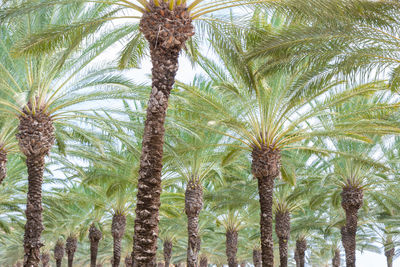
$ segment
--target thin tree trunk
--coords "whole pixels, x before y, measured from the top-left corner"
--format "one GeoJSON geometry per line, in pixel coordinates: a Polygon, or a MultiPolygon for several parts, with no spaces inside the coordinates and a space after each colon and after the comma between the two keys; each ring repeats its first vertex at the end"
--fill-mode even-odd
{"type": "Polygon", "coordinates": [[[236,258],[238,241],[238,232],[234,230],[228,230],[226,233],[226,253],[229,267],[237,267],[238,265],[236,258]]]}
{"type": "Polygon", "coordinates": [[[198,267],[208,267],[208,258],[204,255],[203,254],[200,258],[200,266],[198,267]]]}
{"type": "Polygon", "coordinates": [[[64,244],[60,241],[58,241],[55,246],[54,251],[54,257],[56,261],[56,265],[57,267],[61,267],[62,261],[62,259],[64,255],[64,244]]]}
{"type": "Polygon", "coordinates": [[[190,180],[187,185],[185,193],[185,212],[188,218],[188,237],[187,260],[187,267],[198,267],[198,255],[200,251],[201,241],[198,233],[199,229],[199,215],[201,210],[203,206],[203,192],[201,186],[197,180],[190,180]]]}
{"type": "Polygon", "coordinates": [[[112,228],[111,230],[113,238],[114,243],[113,248],[114,249],[113,256],[112,267],[118,267],[120,263],[121,257],[121,248],[122,238],[125,232],[126,222],[126,216],[121,213],[117,212],[113,215],[112,224],[112,228]]]}
{"type": "Polygon", "coordinates": [[[96,228],[94,224],[92,224],[89,229],[90,250],[91,257],[91,261],[90,266],[92,267],[96,267],[96,265],[98,250],[99,241],[101,240],[102,236],[102,232],[98,229],[96,228]]]}
{"type": "Polygon", "coordinates": [[[336,248],[333,259],[332,260],[332,267],[340,267],[341,262],[340,251],[341,250],[337,249],[336,248]]]}
{"type": "Polygon", "coordinates": [[[273,229],[272,223],[273,221],[273,213],[272,211],[273,197],[274,179],[280,174],[280,151],[264,146],[262,148],[254,147],[252,153],[252,171],[253,175],[258,181],[258,190],[259,190],[261,214],[260,219],[261,241],[262,265],[264,267],[274,267],[273,241],[272,235],[273,229]]]}
{"type": "Polygon", "coordinates": [[[20,149],[26,157],[26,163],[28,171],[28,183],[27,204],[25,213],[26,215],[26,221],[24,239],[24,267],[39,267],[40,261],[40,249],[43,245],[41,241],[41,234],[44,228],[42,221],[42,189],[43,175],[45,167],[45,157],[49,152],[55,140],[53,123],[51,118],[48,114],[44,113],[42,108],[36,107],[35,115],[32,114],[32,106],[29,102],[27,107],[23,109],[23,114],[19,118],[20,122],[17,137],[20,149]]]}
{"type": "Polygon", "coordinates": [[[73,265],[74,254],[75,254],[77,247],[77,238],[73,236],[69,236],[66,241],[66,251],[68,258],[68,267],[72,267],[73,265]]]}
{"type": "Polygon", "coordinates": [[[0,143],[0,186],[1,184],[5,178],[7,173],[6,173],[7,155],[6,151],[2,148],[3,144],[0,143]]]}
{"type": "Polygon", "coordinates": [[[260,267],[262,266],[261,255],[261,250],[257,249],[254,249],[253,252],[253,261],[254,267],[260,267]]]}
{"type": "Polygon", "coordinates": [[[387,261],[387,267],[393,267],[393,260],[395,253],[395,248],[393,247],[391,248],[387,248],[389,249],[385,250],[385,254],[387,261]]]}
{"type": "Polygon", "coordinates": [[[132,257],[129,255],[125,257],[125,267],[132,267],[133,265],[132,257]]]}
{"type": "Polygon", "coordinates": [[[301,238],[296,241],[295,259],[296,263],[296,267],[304,267],[305,265],[305,252],[307,248],[307,242],[305,238],[301,238]]]}
{"type": "Polygon", "coordinates": [[[42,267],[49,267],[50,257],[51,256],[47,253],[42,253],[41,257],[42,267]]]}
{"type": "Polygon", "coordinates": [[[275,218],[276,216],[275,230],[279,240],[279,247],[280,263],[280,267],[287,267],[288,259],[288,243],[290,236],[290,213],[288,212],[277,211],[276,214],[275,218]]]}
{"type": "Polygon", "coordinates": [[[346,215],[346,224],[341,230],[343,247],[345,248],[346,260],[346,267],[356,267],[356,236],[358,217],[358,211],[361,207],[363,203],[363,193],[362,189],[350,186],[347,186],[343,188],[341,195],[342,199],[342,206],[345,211],[346,215]]]}
{"type": "Polygon", "coordinates": [[[167,4],[162,0],[158,8],[153,1],[149,1],[148,11],[143,14],[140,24],[140,29],[149,43],[152,63],[152,90],[148,104],[146,121],[143,136],[138,185],[137,201],[133,250],[135,255],[134,264],[143,267],[150,267],[156,255],[161,187],[161,177],[164,137],[164,125],[170,92],[173,86],[178,68],[178,60],[179,54],[187,39],[194,34],[192,21],[186,7],[186,3],[174,7],[174,10],[170,11],[167,4]]]}
{"type": "Polygon", "coordinates": [[[170,266],[170,262],[172,255],[172,242],[168,240],[165,240],[163,246],[163,250],[165,265],[165,267],[169,267],[170,266]]]}

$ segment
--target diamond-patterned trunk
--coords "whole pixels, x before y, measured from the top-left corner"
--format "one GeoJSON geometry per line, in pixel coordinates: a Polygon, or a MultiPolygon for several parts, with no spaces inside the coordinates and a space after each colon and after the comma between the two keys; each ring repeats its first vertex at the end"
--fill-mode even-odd
{"type": "Polygon", "coordinates": [[[73,236],[69,236],[66,241],[66,245],[65,248],[68,258],[68,267],[72,267],[73,265],[74,254],[75,254],[77,247],[77,238],[73,236]]]}
{"type": "Polygon", "coordinates": [[[125,232],[126,224],[126,216],[123,214],[119,213],[115,213],[113,216],[112,223],[112,227],[111,231],[113,238],[113,242],[114,242],[113,246],[114,250],[113,251],[113,255],[112,266],[114,267],[118,267],[120,263],[122,246],[121,247],[122,242],[122,238],[125,232]]]}
{"type": "Polygon", "coordinates": [[[159,7],[155,6],[153,1],[149,1],[148,10],[143,15],[140,24],[140,29],[149,43],[152,63],[152,90],[148,104],[146,121],[143,136],[138,185],[133,254],[134,254],[134,265],[142,267],[150,267],[156,255],[161,187],[161,177],[164,137],[164,126],[169,96],[173,86],[178,68],[178,57],[187,39],[194,34],[192,21],[185,4],[177,6],[171,11],[168,7],[167,3],[161,2],[159,7]]]}
{"type": "Polygon", "coordinates": [[[90,250],[91,257],[91,261],[90,266],[92,267],[96,267],[96,265],[98,250],[99,241],[101,240],[102,236],[102,232],[98,229],[92,224],[89,229],[90,250]]]}
{"type": "Polygon", "coordinates": [[[302,238],[296,240],[295,259],[296,263],[296,267],[304,267],[305,265],[305,252],[307,249],[307,243],[306,239],[302,238]]]}
{"type": "Polygon", "coordinates": [[[274,179],[280,174],[280,160],[281,154],[279,150],[264,146],[260,148],[258,147],[253,148],[252,155],[252,171],[253,175],[258,181],[258,186],[260,201],[261,216],[260,217],[261,243],[262,265],[264,267],[274,267],[273,239],[272,237],[273,227],[273,210],[272,212],[273,199],[274,179]]]}
{"type": "Polygon", "coordinates": [[[129,255],[125,257],[125,267],[132,267],[133,265],[133,263],[131,255],[129,255]]]}
{"type": "Polygon", "coordinates": [[[290,236],[290,213],[286,211],[287,212],[284,212],[278,211],[275,216],[276,223],[275,224],[275,230],[279,240],[279,247],[280,263],[280,267],[287,267],[288,257],[288,243],[290,236]]]}
{"type": "Polygon", "coordinates": [[[2,147],[2,143],[1,145],[0,143],[0,186],[1,184],[5,178],[7,173],[6,173],[7,155],[6,151],[5,150],[1,148],[2,147]]]}
{"type": "Polygon", "coordinates": [[[30,103],[23,110],[23,114],[19,116],[19,124],[17,138],[20,149],[26,157],[26,163],[28,171],[28,183],[27,204],[25,213],[26,215],[26,221],[24,239],[24,267],[39,267],[40,261],[40,249],[43,245],[40,239],[43,230],[42,215],[42,185],[45,166],[45,156],[49,154],[51,148],[55,141],[53,121],[49,115],[45,113],[43,108],[37,107],[34,114],[32,112],[32,106],[30,103]]]}
{"type": "Polygon", "coordinates": [[[200,265],[198,266],[203,267],[208,267],[208,258],[204,255],[203,254],[200,258],[200,265]]]}
{"type": "Polygon", "coordinates": [[[165,267],[169,267],[170,266],[170,262],[172,255],[172,242],[168,240],[165,240],[163,246],[163,252],[165,264],[165,267]]]}
{"type": "Polygon", "coordinates": [[[334,257],[332,259],[332,267],[340,267],[341,262],[340,251],[339,249],[336,249],[334,255],[334,257]]]}
{"type": "Polygon", "coordinates": [[[346,217],[346,225],[341,228],[342,242],[344,249],[345,247],[346,261],[346,267],[356,267],[356,235],[358,219],[358,211],[361,207],[363,203],[363,190],[357,187],[353,187],[349,185],[343,188],[341,193],[342,201],[342,206],[345,211],[346,217]]]}
{"type": "Polygon", "coordinates": [[[229,267],[237,267],[238,265],[236,257],[237,252],[238,240],[238,232],[234,230],[228,230],[226,233],[226,253],[229,267]]]}
{"type": "Polygon", "coordinates": [[[57,267],[61,267],[62,263],[62,261],[64,254],[64,244],[62,242],[58,241],[55,246],[54,251],[54,257],[56,261],[56,265],[57,267]]]}

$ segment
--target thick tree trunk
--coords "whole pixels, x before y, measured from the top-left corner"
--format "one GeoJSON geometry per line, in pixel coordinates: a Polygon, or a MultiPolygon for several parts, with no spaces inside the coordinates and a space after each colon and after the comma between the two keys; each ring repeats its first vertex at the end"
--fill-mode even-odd
{"type": "Polygon", "coordinates": [[[289,212],[285,212],[277,211],[276,215],[275,216],[276,223],[275,224],[275,230],[279,240],[279,247],[280,263],[280,267],[287,267],[288,259],[288,243],[290,236],[290,214],[289,212]]]}
{"type": "Polygon", "coordinates": [[[204,255],[203,254],[200,258],[200,263],[199,267],[208,267],[208,258],[204,255]]]}
{"type": "Polygon", "coordinates": [[[340,267],[341,262],[340,251],[339,249],[336,249],[334,255],[334,257],[332,259],[332,267],[340,267]]]}
{"type": "Polygon", "coordinates": [[[226,233],[226,253],[229,267],[237,267],[238,265],[236,258],[238,242],[238,232],[234,230],[228,230],[226,233]]]}
{"type": "Polygon", "coordinates": [[[194,34],[192,21],[186,8],[186,4],[175,6],[173,11],[169,11],[167,3],[161,1],[160,6],[156,7],[153,1],[149,1],[148,11],[143,14],[140,24],[140,29],[149,43],[152,62],[152,90],[148,104],[146,121],[143,136],[138,185],[134,240],[133,250],[135,255],[134,264],[141,267],[150,267],[156,255],[161,187],[161,177],[164,137],[164,125],[170,92],[173,86],[178,68],[178,60],[179,54],[187,39],[194,34]]]}
{"type": "Polygon", "coordinates": [[[342,199],[342,206],[345,211],[346,215],[346,224],[341,230],[343,247],[345,248],[346,260],[346,267],[356,267],[356,236],[358,217],[358,211],[361,207],[363,203],[363,193],[362,189],[349,186],[343,188],[341,195],[342,199]]]}
{"type": "Polygon", "coordinates": [[[1,147],[3,146],[0,142],[0,186],[1,184],[5,178],[7,173],[6,173],[7,155],[6,151],[1,147]]]}
{"type": "Polygon", "coordinates": [[[28,171],[28,187],[26,213],[26,221],[24,239],[24,267],[39,267],[40,261],[40,249],[43,245],[40,240],[42,232],[44,228],[42,222],[42,189],[43,175],[45,167],[45,157],[49,152],[55,140],[53,123],[51,118],[48,114],[44,113],[42,108],[36,107],[35,115],[31,114],[32,106],[29,102],[28,107],[23,109],[23,114],[19,118],[20,122],[17,137],[20,149],[26,157],[26,163],[28,171]]]}
{"type": "Polygon", "coordinates": [[[305,238],[301,238],[296,241],[295,258],[296,263],[296,267],[304,267],[305,265],[305,252],[307,248],[307,242],[305,238]]]}
{"type": "Polygon", "coordinates": [[[47,253],[42,253],[41,257],[42,267],[49,267],[50,257],[51,256],[47,253]]]}
{"type": "Polygon", "coordinates": [[[96,265],[98,250],[99,241],[101,240],[102,236],[102,234],[100,230],[96,228],[94,224],[92,224],[89,229],[90,250],[91,259],[90,266],[92,267],[96,267],[96,265]]]}
{"type": "Polygon", "coordinates": [[[125,257],[125,267],[132,267],[133,265],[132,257],[129,255],[125,257]]]}
{"type": "Polygon", "coordinates": [[[54,251],[54,257],[56,261],[56,265],[57,267],[61,267],[62,261],[62,259],[64,255],[64,244],[60,241],[58,241],[55,246],[54,251]]]}
{"type": "Polygon", "coordinates": [[[112,228],[111,230],[113,238],[114,244],[113,246],[114,250],[112,265],[112,267],[118,267],[120,263],[121,257],[121,246],[122,238],[125,232],[126,222],[126,217],[125,215],[118,212],[113,215],[112,224],[112,228]]]}
{"type": "Polygon", "coordinates": [[[66,251],[68,258],[68,267],[72,267],[73,265],[74,254],[75,254],[77,247],[77,238],[73,236],[69,236],[66,241],[66,251]]]}
{"type": "Polygon", "coordinates": [[[257,249],[254,249],[253,252],[253,261],[254,267],[260,267],[262,266],[261,255],[261,250],[257,249]]]}
{"type": "Polygon", "coordinates": [[[170,262],[172,255],[172,242],[168,240],[165,240],[163,246],[163,250],[165,265],[165,267],[169,267],[170,266],[170,262]]]}
{"type": "Polygon", "coordinates": [[[261,148],[255,147],[252,152],[252,171],[253,175],[258,181],[258,190],[259,190],[261,214],[260,219],[262,264],[263,267],[274,267],[273,241],[272,235],[273,227],[272,223],[273,221],[273,213],[272,211],[273,197],[274,179],[280,174],[280,151],[267,147],[263,147],[261,148]]]}
{"type": "Polygon", "coordinates": [[[392,247],[385,250],[385,254],[387,261],[387,267],[393,267],[393,260],[395,253],[395,249],[396,248],[392,247]]]}
{"type": "Polygon", "coordinates": [[[185,212],[187,216],[188,220],[188,237],[187,260],[187,267],[198,267],[198,255],[200,251],[201,241],[198,233],[199,229],[199,215],[201,210],[203,206],[203,192],[201,186],[197,180],[190,180],[187,185],[185,193],[185,212]]]}

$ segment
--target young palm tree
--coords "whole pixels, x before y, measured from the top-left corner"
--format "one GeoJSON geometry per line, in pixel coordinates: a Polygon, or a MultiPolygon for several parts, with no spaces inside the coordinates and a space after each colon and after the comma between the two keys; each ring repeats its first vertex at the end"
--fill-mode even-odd
{"type": "Polygon", "coordinates": [[[64,243],[60,240],[58,240],[55,246],[54,251],[54,257],[56,261],[56,265],[57,267],[61,267],[62,263],[62,261],[64,254],[64,243]]]}
{"type": "Polygon", "coordinates": [[[66,254],[67,252],[68,262],[68,267],[72,267],[73,265],[74,256],[77,248],[77,241],[78,243],[77,237],[71,234],[72,235],[69,235],[66,241],[65,248],[66,254]]]}
{"type": "Polygon", "coordinates": [[[305,253],[307,249],[307,241],[305,236],[301,236],[297,238],[296,242],[295,255],[296,267],[305,267],[305,253]]]}
{"type": "Polygon", "coordinates": [[[92,267],[96,267],[97,258],[99,241],[102,239],[102,232],[98,229],[94,223],[90,226],[89,230],[90,250],[90,266],[92,267]]]}
{"type": "Polygon", "coordinates": [[[239,218],[239,214],[231,211],[230,212],[229,210],[227,215],[223,216],[222,223],[225,229],[226,233],[225,232],[226,240],[226,253],[228,264],[229,267],[237,267],[238,265],[237,257],[238,243],[238,233],[240,229],[242,226],[242,222],[240,216],[239,218]]]}
{"type": "Polygon", "coordinates": [[[7,161],[7,157],[10,152],[15,152],[16,150],[16,143],[13,137],[13,134],[15,134],[15,130],[12,129],[11,125],[6,123],[2,123],[0,119],[0,185],[6,177],[7,173],[7,166],[6,168],[7,161]]]}

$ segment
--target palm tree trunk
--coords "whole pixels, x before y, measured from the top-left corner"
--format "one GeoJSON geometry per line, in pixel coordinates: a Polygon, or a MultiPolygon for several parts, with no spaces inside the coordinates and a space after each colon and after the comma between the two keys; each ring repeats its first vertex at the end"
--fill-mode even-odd
{"type": "Polygon", "coordinates": [[[387,260],[387,267],[393,267],[393,260],[395,253],[395,248],[393,247],[391,248],[390,248],[385,251],[385,255],[387,260]]]}
{"type": "Polygon", "coordinates": [[[305,238],[301,238],[297,240],[296,241],[296,246],[295,255],[296,267],[304,267],[305,265],[305,252],[307,248],[307,242],[305,238]]]}
{"type": "Polygon", "coordinates": [[[112,224],[112,228],[111,230],[113,238],[114,243],[113,247],[114,251],[113,254],[112,267],[118,267],[120,263],[121,257],[121,248],[122,238],[125,232],[126,222],[126,216],[121,213],[117,212],[113,215],[112,224]]]}
{"type": "Polygon", "coordinates": [[[75,254],[77,247],[77,238],[73,236],[69,236],[66,241],[66,250],[68,258],[68,267],[72,267],[73,265],[74,254],[75,254]]]}
{"type": "Polygon", "coordinates": [[[229,267],[237,267],[238,265],[236,258],[238,242],[238,232],[234,230],[228,230],[226,233],[226,253],[229,267]]]}
{"type": "Polygon", "coordinates": [[[286,211],[286,212],[277,211],[275,218],[276,220],[275,228],[279,241],[279,247],[280,263],[280,267],[287,267],[288,257],[288,241],[290,237],[290,213],[286,211]]]}
{"type": "Polygon", "coordinates": [[[61,267],[62,261],[62,259],[64,255],[64,244],[60,241],[58,241],[55,246],[54,251],[54,257],[56,260],[56,265],[57,267],[61,267]]]}
{"type": "Polygon", "coordinates": [[[172,254],[172,242],[168,240],[166,240],[164,241],[163,250],[165,265],[165,267],[169,267],[170,266],[170,262],[172,254]]]}
{"type": "Polygon", "coordinates": [[[200,263],[199,267],[208,267],[208,258],[204,255],[203,254],[200,258],[200,263]]]}
{"type": "Polygon", "coordinates": [[[340,251],[341,250],[337,249],[336,248],[333,259],[332,260],[332,267],[340,267],[341,262],[340,251]]]}
{"type": "Polygon", "coordinates": [[[27,107],[23,109],[23,114],[19,118],[20,122],[17,137],[19,143],[20,149],[26,157],[26,163],[28,171],[28,191],[27,195],[26,218],[24,241],[24,267],[38,267],[40,263],[40,249],[43,245],[40,239],[43,230],[42,215],[43,208],[42,205],[42,185],[45,166],[45,157],[49,152],[55,140],[53,123],[51,117],[47,114],[42,112],[42,108],[36,107],[35,115],[31,114],[32,106],[29,102],[27,107]]]}
{"type": "Polygon", "coordinates": [[[188,237],[187,260],[187,267],[198,267],[198,255],[200,251],[201,240],[198,233],[199,229],[199,215],[201,210],[203,206],[203,193],[201,185],[195,180],[190,180],[187,185],[185,193],[185,212],[188,218],[188,237]]]}
{"type": "Polygon", "coordinates": [[[356,261],[356,236],[358,217],[358,211],[361,207],[363,202],[363,193],[362,189],[350,186],[347,186],[343,188],[341,195],[342,199],[342,206],[345,211],[346,215],[346,224],[341,230],[343,247],[345,248],[346,260],[346,267],[355,267],[356,261]]]}
{"type": "Polygon", "coordinates": [[[151,266],[156,255],[161,187],[161,177],[164,137],[164,126],[169,96],[173,86],[178,68],[178,60],[179,54],[187,39],[194,34],[192,21],[186,8],[186,0],[181,6],[175,6],[174,10],[170,11],[166,3],[161,1],[160,6],[156,7],[153,1],[149,1],[148,11],[143,14],[140,24],[140,29],[149,43],[152,63],[152,90],[148,104],[146,121],[143,136],[138,185],[137,201],[133,250],[135,255],[134,264],[143,267],[151,266]]]}
{"type": "Polygon", "coordinates": [[[272,209],[273,201],[273,197],[274,179],[280,174],[280,151],[264,146],[262,148],[254,147],[252,153],[252,171],[253,175],[258,181],[258,186],[260,201],[261,214],[260,219],[261,241],[262,267],[274,267],[273,240],[272,236],[273,228],[273,213],[272,209]]]}
{"type": "Polygon", "coordinates": [[[7,155],[6,151],[1,148],[2,146],[1,142],[0,145],[0,186],[1,184],[5,178],[7,173],[6,173],[7,155]]]}
{"type": "Polygon", "coordinates": [[[41,257],[42,267],[49,267],[50,257],[51,256],[47,253],[42,253],[41,257]]]}
{"type": "Polygon", "coordinates": [[[257,249],[254,249],[253,252],[253,261],[254,267],[260,267],[262,266],[261,257],[261,250],[257,249]]]}
{"type": "Polygon", "coordinates": [[[125,267],[132,267],[133,265],[132,257],[129,255],[125,257],[125,267]]]}
{"type": "Polygon", "coordinates": [[[90,249],[91,261],[90,266],[92,267],[96,267],[96,265],[98,250],[99,241],[101,240],[102,236],[102,232],[98,229],[96,228],[94,224],[92,224],[89,229],[90,249]]]}

